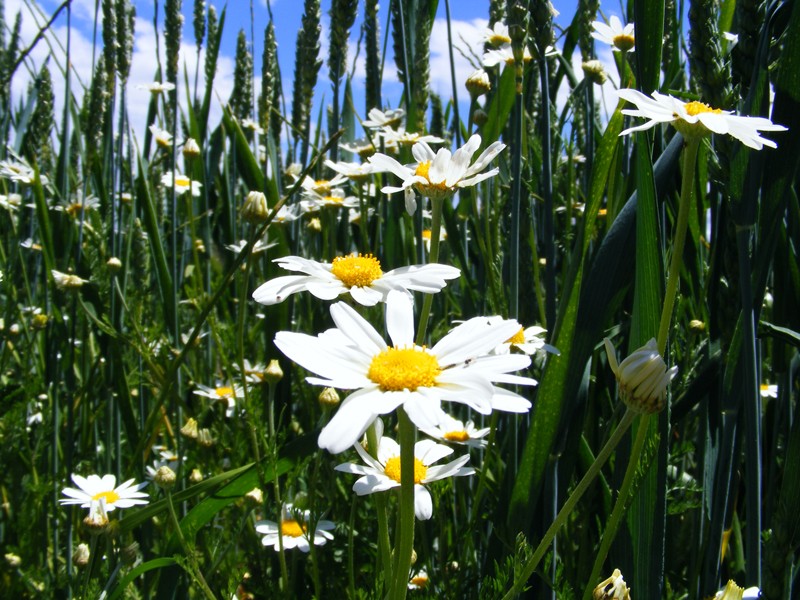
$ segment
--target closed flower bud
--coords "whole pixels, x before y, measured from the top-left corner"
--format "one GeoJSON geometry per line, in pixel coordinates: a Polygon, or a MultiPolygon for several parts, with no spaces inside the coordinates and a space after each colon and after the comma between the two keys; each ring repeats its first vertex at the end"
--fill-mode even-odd
{"type": "Polygon", "coordinates": [[[193,483],[198,483],[202,481],[203,481],[203,476],[199,469],[195,468],[194,468],[190,474],[189,476],[189,480],[193,483]]]}
{"type": "Polygon", "coordinates": [[[196,140],[190,137],[191,138],[187,138],[184,144],[183,151],[184,156],[188,158],[192,158],[200,156],[201,152],[200,148],[196,140]]]}
{"type": "Polygon", "coordinates": [[[85,543],[80,543],[75,550],[73,554],[72,560],[74,565],[79,568],[84,568],[89,564],[90,552],[89,546],[85,543]]]}
{"type": "Polygon", "coordinates": [[[337,406],[340,402],[340,397],[336,390],[331,387],[327,387],[320,393],[318,399],[320,403],[323,407],[333,407],[337,406]]]}
{"type": "Polygon", "coordinates": [[[254,508],[261,506],[264,502],[263,493],[260,488],[254,488],[244,496],[245,500],[248,505],[254,508]]]}
{"type": "Polygon", "coordinates": [[[705,324],[702,320],[694,319],[690,321],[689,326],[690,330],[697,333],[701,333],[705,331],[705,324]]]}
{"type": "Polygon", "coordinates": [[[214,440],[211,434],[209,429],[204,428],[199,430],[197,440],[199,444],[205,447],[210,447],[214,444],[214,440]]]}
{"type": "Polygon", "coordinates": [[[741,600],[756,599],[760,597],[760,590],[756,587],[745,589],[737,585],[733,580],[729,580],[725,588],[721,590],[714,596],[714,600],[741,600]]]}
{"type": "Polygon", "coordinates": [[[317,233],[321,232],[322,228],[321,222],[319,218],[315,217],[309,220],[307,227],[309,230],[317,233]]]}
{"type": "Polygon", "coordinates": [[[155,483],[161,488],[166,491],[170,490],[174,485],[176,481],[176,474],[170,467],[165,465],[160,467],[156,472],[154,479],[155,483]]]}
{"type": "Polygon", "coordinates": [[[267,204],[267,200],[264,194],[258,191],[251,191],[247,196],[241,211],[242,217],[248,222],[254,224],[259,224],[265,222],[270,212],[267,204]]]}
{"type": "Polygon", "coordinates": [[[106,265],[111,272],[114,273],[118,272],[122,268],[122,263],[120,259],[116,257],[112,257],[107,260],[106,265]]]}
{"type": "Polygon", "coordinates": [[[135,541],[130,544],[121,548],[120,554],[123,564],[130,566],[134,565],[138,559],[139,551],[139,543],[135,541]]]}
{"type": "Polygon", "coordinates": [[[600,61],[595,59],[583,62],[581,66],[585,76],[590,79],[594,83],[600,85],[604,84],[608,78],[603,65],[600,61]]]}
{"type": "Polygon", "coordinates": [[[51,271],[56,287],[61,290],[69,291],[78,289],[88,282],[87,280],[81,278],[74,274],[64,273],[54,270],[51,271]]]}
{"type": "Polygon", "coordinates": [[[476,98],[487,93],[491,90],[491,84],[487,73],[482,69],[478,69],[471,75],[468,78],[465,85],[472,99],[476,98]]]}
{"type": "Polygon", "coordinates": [[[609,362],[618,382],[620,397],[628,407],[639,413],[649,414],[661,411],[666,406],[666,394],[668,385],[677,372],[677,365],[668,370],[666,364],[658,351],[656,340],[651,338],[646,345],[640,348],[618,364],[615,351],[609,339],[605,338],[605,344],[609,362]]]}
{"type": "Polygon", "coordinates": [[[484,110],[480,109],[476,109],[473,113],[472,117],[475,124],[481,126],[488,121],[488,115],[484,110]]]}
{"type": "Polygon", "coordinates": [[[189,418],[185,425],[180,430],[181,434],[191,439],[197,439],[198,435],[198,424],[196,420],[192,418],[189,418]]]}
{"type": "Polygon", "coordinates": [[[615,569],[610,577],[599,584],[593,591],[592,600],[631,600],[630,590],[628,588],[619,569],[615,569]]]}
{"type": "Polygon", "coordinates": [[[40,313],[33,316],[31,323],[33,328],[37,330],[41,330],[45,328],[50,318],[45,314],[40,313]]]}
{"type": "Polygon", "coordinates": [[[274,384],[278,382],[282,379],[284,374],[277,359],[272,359],[269,363],[263,374],[264,379],[269,383],[274,384]]]}
{"type": "Polygon", "coordinates": [[[15,569],[21,566],[22,561],[20,556],[13,553],[6,553],[4,556],[6,562],[10,568],[15,569]]]}
{"type": "Polygon", "coordinates": [[[105,532],[109,525],[109,521],[103,501],[98,502],[92,500],[89,515],[83,519],[83,524],[92,535],[99,535],[105,532]]]}

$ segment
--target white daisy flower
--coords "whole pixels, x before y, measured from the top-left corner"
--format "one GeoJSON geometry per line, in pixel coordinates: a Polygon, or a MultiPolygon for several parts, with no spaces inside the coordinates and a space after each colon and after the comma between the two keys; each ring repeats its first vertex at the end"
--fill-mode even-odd
{"type": "Polygon", "coordinates": [[[383,111],[377,108],[372,108],[368,114],[368,119],[363,121],[361,125],[365,128],[372,128],[393,127],[399,124],[405,113],[404,109],[390,109],[383,111]]]}
{"type": "Polygon", "coordinates": [[[543,337],[548,331],[540,326],[535,325],[527,328],[522,327],[512,336],[494,349],[493,353],[498,354],[506,354],[514,350],[518,351],[530,356],[535,354],[542,350],[558,355],[561,353],[554,347],[546,343],[543,337]]]}
{"type": "Polygon", "coordinates": [[[306,274],[278,277],[263,284],[253,292],[253,299],[262,304],[270,305],[282,302],[291,294],[306,290],[319,299],[332,300],[345,293],[350,293],[354,300],[364,306],[373,306],[386,299],[391,290],[401,290],[410,296],[410,290],[437,294],[446,284],[446,280],[458,278],[461,270],[447,265],[435,264],[418,265],[403,267],[383,273],[379,260],[372,255],[353,254],[334,258],[333,263],[322,263],[295,256],[287,256],[273,261],[286,270],[297,271],[306,274]]]}
{"type": "Polygon", "coordinates": [[[149,129],[157,145],[162,148],[167,149],[172,148],[173,139],[172,135],[167,131],[162,129],[155,125],[150,125],[149,129]]]}
{"type": "Polygon", "coordinates": [[[190,191],[194,197],[199,197],[201,193],[202,182],[191,180],[188,176],[175,172],[175,179],[173,185],[173,175],[172,171],[169,171],[162,176],[161,181],[162,185],[169,187],[174,187],[178,196],[190,191]]]}
{"type": "Polygon", "coordinates": [[[308,176],[304,178],[301,184],[301,188],[306,192],[313,192],[323,196],[331,193],[333,189],[347,181],[347,178],[343,175],[338,173],[330,180],[323,179],[315,180],[308,176]]]}
{"type": "MultiPolygon", "coordinates": [[[[469,460],[469,455],[464,455],[446,465],[432,466],[432,464],[453,453],[453,448],[429,440],[421,440],[414,445],[414,500],[416,517],[420,520],[429,520],[432,515],[432,499],[424,484],[450,477],[474,475],[474,468],[464,466],[469,460]]],[[[354,447],[365,464],[345,463],[336,466],[334,470],[361,475],[352,488],[359,496],[392,489],[401,485],[401,469],[400,446],[395,440],[387,437],[381,437],[378,444],[377,459],[366,452],[360,444],[355,444],[354,447]]]]}
{"type": "Polygon", "coordinates": [[[412,145],[420,142],[424,142],[428,144],[433,143],[444,143],[444,139],[436,136],[421,134],[417,132],[408,132],[402,127],[395,129],[387,126],[382,129],[379,134],[384,140],[387,146],[391,145],[406,146],[412,145]]]}
{"type": "Polygon", "coordinates": [[[351,196],[346,196],[343,190],[339,188],[335,188],[324,194],[317,193],[312,191],[305,193],[300,203],[301,209],[307,212],[313,212],[325,208],[354,208],[360,205],[358,198],[351,196]]]}
{"type": "MultiPolygon", "coordinates": [[[[0,161],[0,178],[5,178],[24,185],[32,185],[35,180],[35,171],[29,164],[22,159],[12,161],[0,161]]],[[[49,179],[40,173],[39,178],[42,186],[47,185],[49,179]]]]}
{"type": "Polygon", "coordinates": [[[483,439],[490,433],[490,428],[476,428],[472,420],[464,422],[447,415],[445,420],[436,427],[422,430],[426,435],[447,442],[465,445],[469,447],[484,448],[487,444],[487,440],[483,439]]]}
{"type": "Polygon", "coordinates": [[[137,86],[137,88],[149,91],[151,94],[156,95],[167,92],[169,92],[175,89],[175,85],[170,82],[160,82],[156,81],[149,84],[142,84],[137,86]]]}
{"type": "Polygon", "coordinates": [[[295,510],[290,503],[283,508],[280,524],[269,520],[261,520],[256,522],[255,526],[256,532],[264,534],[262,541],[263,546],[272,546],[275,551],[280,551],[279,531],[282,538],[284,550],[298,548],[305,553],[309,552],[311,543],[317,546],[325,545],[328,541],[333,539],[333,535],[328,532],[336,527],[333,522],[326,520],[318,520],[313,534],[313,538],[309,536],[308,528],[310,520],[310,511],[303,511],[295,510]]]}
{"type": "Polygon", "coordinates": [[[650,119],[646,123],[624,130],[620,135],[648,129],[659,123],[670,123],[685,137],[704,137],[713,133],[731,135],[749,147],[758,150],[765,146],[777,148],[775,141],[759,136],[759,131],[785,131],[786,127],[774,124],[767,118],[735,115],[730,112],[712,108],[704,103],[696,101],[684,102],[673,97],[655,92],[649,97],[634,89],[622,89],[617,92],[620,97],[636,105],[637,109],[624,109],[623,114],[650,119]]]}
{"type": "Polygon", "coordinates": [[[148,479],[152,480],[160,468],[166,466],[174,472],[177,472],[180,464],[182,460],[185,460],[185,457],[180,457],[174,452],[168,450],[162,449],[159,453],[160,458],[154,460],[152,467],[148,465],[145,468],[148,479]]]}
{"type": "Polygon", "coordinates": [[[618,364],[615,350],[610,340],[605,337],[604,342],[610,366],[617,379],[619,396],[630,408],[640,413],[649,414],[662,410],[666,404],[666,395],[668,386],[679,370],[675,365],[668,370],[664,360],[659,352],[655,338],[651,338],[646,344],[632,353],[618,364]]]}
{"type": "Polygon", "coordinates": [[[264,135],[265,132],[263,128],[260,127],[258,123],[248,117],[242,120],[240,125],[243,130],[250,130],[260,135],[264,135]]]}
{"type": "Polygon", "coordinates": [[[504,22],[497,21],[492,28],[488,28],[484,30],[484,42],[493,46],[498,47],[505,45],[510,45],[512,40],[511,40],[508,27],[504,22]]]}
{"type": "Polygon", "coordinates": [[[90,196],[83,198],[82,192],[78,192],[72,201],[65,201],[53,207],[54,211],[68,213],[72,218],[78,218],[83,210],[84,213],[91,211],[100,210],[100,200],[95,196],[90,196]]]}
{"type": "Polygon", "coordinates": [[[762,398],[772,398],[777,399],[778,395],[778,386],[774,384],[760,384],[760,394],[762,398]]]}
{"type": "Polygon", "coordinates": [[[634,24],[630,23],[623,26],[620,20],[616,15],[611,15],[608,25],[599,20],[592,23],[593,31],[591,34],[593,38],[604,43],[611,45],[615,51],[628,52],[633,52],[635,44],[634,24]]]}
{"type": "Polygon", "coordinates": [[[345,151],[358,155],[363,159],[369,156],[375,152],[376,148],[372,141],[366,138],[362,138],[351,142],[343,142],[339,144],[339,148],[345,151]]]}
{"type": "Polygon", "coordinates": [[[343,175],[352,181],[361,182],[367,180],[374,171],[374,167],[369,163],[341,162],[334,162],[326,159],[324,165],[339,174],[343,175]]]}
{"type": "Polygon", "coordinates": [[[725,588],[717,592],[713,600],[756,600],[761,597],[761,594],[759,588],[754,586],[746,589],[739,587],[733,580],[729,580],[725,588]]]}
{"type": "Polygon", "coordinates": [[[229,418],[234,415],[237,399],[244,399],[244,389],[240,386],[231,387],[224,385],[218,385],[215,389],[201,384],[197,384],[197,389],[193,390],[195,395],[206,397],[218,401],[222,401],[227,404],[226,415],[229,418]]]}
{"type": "MultiPolygon", "coordinates": [[[[489,68],[502,64],[507,65],[513,65],[514,61],[513,51],[511,46],[504,46],[500,48],[490,50],[484,53],[482,63],[484,67],[489,68]]],[[[533,58],[527,45],[524,49],[523,58],[523,62],[529,62],[533,58]]]]}
{"type": "Polygon", "coordinates": [[[320,447],[334,453],[342,452],[354,444],[378,415],[389,414],[401,405],[418,428],[424,429],[438,426],[447,417],[441,406],[442,401],[463,403],[482,414],[489,414],[494,409],[515,412],[527,412],[531,403],[517,394],[493,385],[497,383],[535,385],[534,379],[509,374],[530,365],[530,357],[523,355],[488,356],[492,349],[519,329],[519,324],[513,320],[492,323],[485,318],[478,317],[460,324],[431,348],[414,345],[414,322],[412,298],[406,293],[393,290],[387,295],[386,327],[393,344],[389,346],[373,327],[352,308],[342,301],[331,306],[331,315],[336,327],[316,336],[290,332],[279,332],[275,338],[276,345],[288,358],[320,377],[307,377],[310,384],[356,391],[344,399],[335,415],[323,429],[318,440],[320,447]]]}
{"type": "MultiPolygon", "coordinates": [[[[270,248],[277,246],[277,242],[267,242],[266,239],[259,239],[254,245],[251,251],[251,254],[256,255],[264,252],[270,248]]],[[[239,255],[247,244],[247,240],[240,240],[239,242],[225,245],[225,248],[239,255]]]]}
{"type": "Polygon", "coordinates": [[[461,188],[472,186],[499,173],[498,167],[481,173],[496,156],[507,146],[497,140],[483,151],[474,163],[470,164],[473,155],[481,145],[481,137],[475,133],[466,143],[453,154],[444,147],[435,154],[427,143],[419,142],[413,146],[412,153],[417,163],[410,166],[401,165],[397,160],[384,154],[377,153],[368,160],[375,166],[376,171],[391,172],[403,180],[401,187],[386,186],[381,189],[385,193],[404,192],[407,211],[411,214],[416,210],[416,200],[414,191],[423,196],[441,200],[451,197],[461,188]]]}
{"type": "Polygon", "coordinates": [[[72,473],[71,478],[77,488],[64,488],[61,493],[68,498],[58,500],[63,505],[79,505],[85,508],[89,508],[93,502],[105,501],[105,511],[110,512],[118,508],[128,508],[136,505],[148,503],[148,494],[139,491],[148,483],[134,484],[134,479],[130,479],[115,488],[116,480],[115,475],[107,474],[102,477],[92,474],[86,478],[72,473]]]}
{"type": "Polygon", "coordinates": [[[18,210],[21,205],[21,201],[22,199],[20,194],[13,193],[6,195],[0,194],[0,207],[10,212],[14,212],[18,210]]]}
{"type": "Polygon", "coordinates": [[[408,590],[419,590],[427,588],[430,582],[429,577],[427,573],[424,569],[421,569],[411,576],[408,585],[408,590]]]}

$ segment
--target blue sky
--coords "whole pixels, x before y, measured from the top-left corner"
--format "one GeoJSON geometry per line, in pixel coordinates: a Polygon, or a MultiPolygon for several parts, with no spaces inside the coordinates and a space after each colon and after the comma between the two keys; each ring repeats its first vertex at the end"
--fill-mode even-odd
{"type": "MultiPolygon", "coordinates": [[[[253,31],[255,71],[259,75],[264,30],[269,18],[265,0],[253,0],[253,17],[251,22],[250,0],[229,0],[221,52],[215,85],[216,94],[222,102],[227,101],[231,90],[236,39],[240,29],[244,29],[249,40],[253,31]]],[[[164,15],[163,0],[159,0],[157,30],[153,26],[155,1],[134,0],[137,12],[135,52],[129,88],[130,113],[134,129],[140,136],[146,108],[147,92],[135,87],[153,80],[155,73],[154,51],[156,31],[162,37],[164,15]]],[[[488,19],[488,2],[484,0],[451,0],[451,15],[459,86],[474,69],[457,49],[469,54],[469,46],[478,52],[481,47],[481,36],[488,19]]],[[[294,69],[294,49],[303,11],[303,0],[271,0],[279,48],[280,63],[286,97],[291,97],[291,81],[294,69]]],[[[73,0],[73,26],[72,45],[74,82],[88,82],[91,74],[95,0],[73,0]]],[[[431,87],[446,99],[450,97],[450,72],[445,22],[445,1],[441,0],[431,42],[431,87]]],[[[31,40],[38,30],[37,20],[42,24],[62,0],[38,0],[43,14],[36,18],[28,12],[25,0],[6,0],[6,20],[10,24],[18,10],[23,10],[23,39],[31,40]]],[[[66,20],[60,17],[53,26],[49,48],[44,41],[31,54],[30,67],[36,70],[49,56],[54,73],[53,61],[63,65],[63,52],[59,51],[56,40],[66,40],[66,20]]],[[[193,0],[183,0],[184,21],[182,63],[192,79],[197,61],[192,24],[193,0]]],[[[385,68],[383,96],[385,104],[396,106],[400,100],[401,86],[396,80],[396,72],[392,58],[388,55],[385,68]]],[[[314,107],[316,111],[322,102],[330,103],[330,85],[327,78],[327,67],[322,64],[314,107]]],[[[561,14],[555,23],[567,25],[574,13],[577,0],[562,0],[554,3],[561,14]]],[[[330,0],[322,0],[322,59],[327,60],[327,40],[330,0]]],[[[351,50],[347,59],[352,66],[356,42],[359,36],[363,1],[359,6],[359,17],[351,32],[351,50]]],[[[382,42],[386,32],[389,0],[382,0],[380,17],[380,33],[382,42]]],[[[14,89],[20,94],[30,78],[22,71],[14,79],[14,89]]],[[[358,88],[363,80],[363,68],[356,65],[354,87],[358,88]]],[[[361,95],[356,94],[356,110],[363,116],[366,111],[361,95]]],[[[462,106],[467,96],[462,86],[458,91],[462,106]]],[[[212,0],[219,13],[226,3],[212,0]]],[[[618,12],[618,2],[605,3],[618,12]]]]}

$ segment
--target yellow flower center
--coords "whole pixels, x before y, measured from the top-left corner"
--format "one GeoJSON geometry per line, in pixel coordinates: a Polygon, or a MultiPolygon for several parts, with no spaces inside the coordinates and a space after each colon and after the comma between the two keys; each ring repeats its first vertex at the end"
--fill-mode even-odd
{"type": "Polygon", "coordinates": [[[420,387],[435,387],[437,378],[441,371],[436,357],[421,349],[413,348],[397,348],[391,347],[373,357],[367,375],[370,380],[378,384],[383,391],[400,391],[405,390],[414,391],[420,387]]]}
{"type": "Polygon", "coordinates": [[[445,440],[459,442],[467,442],[470,438],[469,434],[464,430],[460,431],[453,431],[445,433],[443,437],[445,440]]]}
{"type": "Polygon", "coordinates": [[[499,34],[492,34],[488,39],[488,43],[496,47],[499,47],[505,44],[511,44],[511,38],[505,35],[499,34]]]}
{"type": "Polygon", "coordinates": [[[191,186],[191,181],[189,177],[184,175],[177,175],[175,178],[175,186],[181,188],[187,188],[191,186]]]}
{"type": "Polygon", "coordinates": [[[322,180],[314,180],[313,190],[321,194],[326,194],[330,192],[331,188],[330,181],[322,179],[322,180]]]}
{"type": "MultiPolygon", "coordinates": [[[[386,475],[391,479],[399,483],[401,482],[401,459],[399,455],[388,459],[384,469],[386,475]]],[[[414,483],[419,484],[423,482],[427,473],[427,468],[419,459],[415,458],[414,461],[414,483]]]]}
{"type": "Polygon", "coordinates": [[[695,116],[702,113],[711,113],[718,114],[722,112],[721,109],[713,109],[708,105],[704,103],[697,101],[691,101],[686,104],[685,107],[686,112],[691,116],[695,116]]]}
{"type": "Polygon", "coordinates": [[[219,387],[215,389],[216,395],[221,398],[226,398],[233,395],[234,391],[231,387],[223,386],[224,387],[219,387]]]}
{"type": "Polygon", "coordinates": [[[111,505],[120,500],[120,496],[113,490],[109,491],[100,492],[92,496],[92,500],[100,501],[100,499],[104,499],[107,505],[111,505]]]}
{"type": "Polygon", "coordinates": [[[422,239],[430,241],[432,238],[432,232],[430,229],[426,229],[422,231],[422,239]]]}
{"type": "Polygon", "coordinates": [[[344,202],[344,197],[340,196],[326,196],[325,195],[324,200],[327,204],[331,204],[340,205],[344,202]]]}
{"type": "Polygon", "coordinates": [[[331,270],[332,274],[341,281],[347,288],[356,287],[368,287],[376,280],[381,278],[382,272],[379,260],[370,254],[365,255],[357,254],[353,254],[348,256],[334,258],[331,270]]]}
{"type": "Polygon", "coordinates": [[[524,330],[522,326],[517,333],[516,333],[510,338],[505,343],[514,344],[520,344],[525,343],[524,330]]]}
{"type": "Polygon", "coordinates": [[[428,183],[415,183],[414,187],[421,195],[429,197],[432,199],[443,199],[452,195],[455,190],[449,189],[445,180],[438,183],[433,183],[430,181],[429,174],[431,163],[430,161],[419,163],[416,169],[414,175],[422,177],[428,181],[428,183]]]}
{"type": "Polygon", "coordinates": [[[82,208],[82,203],[72,203],[65,208],[65,212],[69,214],[73,218],[77,217],[80,213],[82,208]]]}
{"type": "Polygon", "coordinates": [[[614,46],[620,50],[624,52],[629,50],[633,48],[635,44],[635,40],[633,35],[625,34],[620,34],[613,37],[612,41],[614,46]]]}
{"type": "Polygon", "coordinates": [[[281,532],[283,536],[294,537],[300,537],[308,530],[306,525],[301,525],[295,520],[283,520],[281,523],[281,532]]]}
{"type": "Polygon", "coordinates": [[[428,585],[429,581],[428,577],[424,575],[418,575],[411,578],[410,583],[420,588],[424,588],[428,585]]]}

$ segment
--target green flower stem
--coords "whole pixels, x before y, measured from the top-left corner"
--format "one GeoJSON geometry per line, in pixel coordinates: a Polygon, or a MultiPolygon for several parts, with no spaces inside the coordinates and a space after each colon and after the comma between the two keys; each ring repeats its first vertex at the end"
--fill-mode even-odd
{"type": "Polygon", "coordinates": [[[590,578],[584,593],[583,600],[591,599],[591,593],[597,580],[614,539],[621,520],[626,510],[633,480],[647,436],[651,415],[647,414],[642,416],[639,422],[637,433],[631,453],[628,465],[619,494],[613,509],[611,516],[604,532],[600,548],[597,554],[590,578]]]}
{"type": "Polygon", "coordinates": [[[277,527],[279,546],[279,560],[281,572],[282,585],[284,593],[288,593],[289,587],[289,583],[288,570],[284,550],[282,528],[283,504],[281,498],[279,479],[277,475],[277,443],[275,437],[274,402],[275,398],[275,383],[270,381],[268,384],[268,432],[270,443],[270,454],[272,461],[273,475],[272,479],[275,498],[275,502],[281,512],[277,522],[277,527]]]}
{"type": "Polygon", "coordinates": [[[666,349],[667,337],[671,320],[678,284],[687,229],[693,189],[695,171],[700,138],[685,138],[685,144],[683,156],[683,173],[679,209],[674,238],[662,313],[657,340],[659,353],[663,356],[666,349]]]}
{"type": "Polygon", "coordinates": [[[401,483],[399,508],[400,526],[399,542],[395,550],[395,562],[394,581],[389,593],[390,600],[402,600],[406,599],[409,572],[413,548],[415,521],[414,496],[414,469],[415,463],[414,449],[416,433],[416,429],[402,406],[398,409],[399,425],[399,440],[401,456],[401,483]]]}
{"type": "Polygon", "coordinates": [[[165,489],[165,493],[170,516],[174,528],[191,570],[193,578],[200,586],[206,598],[213,600],[216,598],[213,592],[208,585],[197,562],[193,551],[189,546],[182,532],[174,507],[171,491],[165,489]]]}
{"type": "Polygon", "coordinates": [[[520,592],[548,550],[553,539],[561,527],[569,517],[582,496],[599,473],[602,467],[623,437],[635,417],[635,413],[631,409],[627,409],[614,432],[565,503],[553,522],[540,541],[533,555],[524,566],[508,593],[504,596],[502,600],[510,600],[520,592]]]}
{"type": "MultiPolygon", "coordinates": [[[[383,572],[383,578],[382,582],[384,586],[389,585],[393,581],[392,570],[391,552],[386,505],[387,499],[385,493],[379,493],[375,495],[378,526],[378,537],[379,559],[383,572]]],[[[377,435],[376,422],[374,422],[367,430],[367,441],[369,454],[377,459],[379,442],[377,435]]],[[[379,594],[383,595],[383,590],[379,590],[379,594]]]]}
{"type": "MultiPolygon", "coordinates": [[[[443,199],[431,199],[432,208],[431,249],[429,254],[428,263],[435,263],[438,261],[440,240],[440,233],[442,217],[443,199]]],[[[416,343],[419,347],[424,344],[427,325],[432,305],[433,298],[433,294],[425,294],[420,315],[419,325],[417,331],[416,343]]]]}

